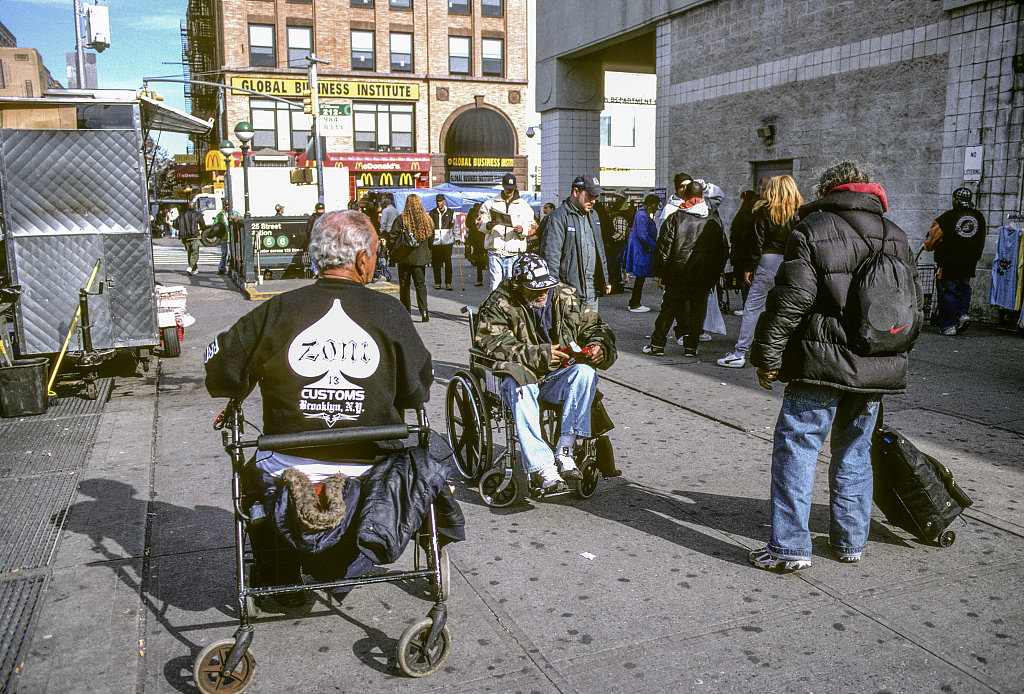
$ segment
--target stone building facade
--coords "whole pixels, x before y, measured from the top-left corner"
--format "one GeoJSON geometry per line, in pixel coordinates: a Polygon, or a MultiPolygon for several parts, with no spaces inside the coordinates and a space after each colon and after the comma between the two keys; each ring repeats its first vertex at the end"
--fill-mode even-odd
{"type": "MultiPolygon", "coordinates": [[[[972,2],[960,0],[842,0],[817,4],[791,0],[672,0],[630,5],[607,1],[567,0],[538,5],[537,107],[544,127],[544,198],[564,191],[580,168],[596,170],[602,71],[621,68],[657,74],[656,173],[660,186],[669,186],[673,174],[682,170],[720,184],[728,196],[722,215],[728,220],[738,207],[739,193],[767,174],[792,173],[805,197],[811,197],[818,171],[840,157],[866,163],[889,193],[890,217],[906,230],[916,251],[934,217],[949,207],[952,190],[964,185],[972,189],[993,230],[1010,214],[1022,211],[1022,122],[1024,118],[1024,38],[1020,4],[1007,0],[972,2]],[[572,20],[583,8],[607,19],[598,26],[579,26],[572,20]]],[[[975,298],[981,308],[987,298],[987,270],[981,269],[975,298]]]]}
{"type": "MultiPolygon", "coordinates": [[[[521,151],[524,138],[527,38],[525,0],[190,0],[183,30],[186,60],[194,78],[267,93],[301,105],[303,89],[307,87],[305,54],[311,53],[328,64],[318,66],[321,105],[342,105],[343,131],[326,133],[326,165],[348,166],[355,188],[440,184],[447,181],[494,184],[503,172],[513,169],[525,181],[526,161],[521,151]]],[[[221,90],[195,85],[186,90],[194,115],[219,118],[219,131],[196,149],[215,148],[221,136],[234,140],[231,129],[240,121],[252,122],[257,134],[252,147],[285,153],[299,165],[305,164],[310,119],[300,111],[257,95],[229,89],[221,102],[221,90]]]]}

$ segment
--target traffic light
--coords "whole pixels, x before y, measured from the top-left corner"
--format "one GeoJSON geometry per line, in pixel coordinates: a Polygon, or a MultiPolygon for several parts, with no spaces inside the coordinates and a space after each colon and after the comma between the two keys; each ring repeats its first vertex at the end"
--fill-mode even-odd
{"type": "Polygon", "coordinates": [[[302,91],[303,103],[303,112],[306,114],[313,115],[314,111],[313,108],[313,104],[312,93],[310,89],[306,89],[302,91]]]}

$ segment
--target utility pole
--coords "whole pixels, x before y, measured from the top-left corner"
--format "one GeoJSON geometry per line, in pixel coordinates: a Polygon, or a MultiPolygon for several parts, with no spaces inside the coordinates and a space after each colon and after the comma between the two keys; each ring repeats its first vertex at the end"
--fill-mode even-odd
{"type": "Polygon", "coordinates": [[[84,47],[82,37],[81,19],[82,11],[80,0],[74,0],[73,4],[74,8],[76,43],[77,84],[78,89],[86,89],[84,47]]]}
{"type": "Polygon", "coordinates": [[[316,161],[318,202],[323,204],[325,200],[323,180],[323,164],[322,160],[323,154],[318,129],[319,104],[318,97],[318,81],[317,64],[330,64],[326,60],[317,59],[314,52],[305,57],[308,62],[308,81],[311,94],[312,112],[311,116],[312,120],[311,134],[314,140],[314,154],[316,161]]]}

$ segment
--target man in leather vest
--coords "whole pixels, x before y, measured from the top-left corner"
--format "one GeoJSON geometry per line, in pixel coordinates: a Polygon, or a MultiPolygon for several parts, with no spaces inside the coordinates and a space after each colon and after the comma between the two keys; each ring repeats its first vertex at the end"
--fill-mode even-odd
{"type": "Polygon", "coordinates": [[[987,229],[984,215],[973,207],[971,192],[968,188],[960,187],[953,192],[953,207],[933,221],[927,238],[924,243],[924,250],[933,252],[938,271],[936,286],[938,294],[938,327],[942,335],[953,336],[965,331],[968,327],[971,298],[971,280],[975,275],[976,266],[983,252],[987,229]]]}

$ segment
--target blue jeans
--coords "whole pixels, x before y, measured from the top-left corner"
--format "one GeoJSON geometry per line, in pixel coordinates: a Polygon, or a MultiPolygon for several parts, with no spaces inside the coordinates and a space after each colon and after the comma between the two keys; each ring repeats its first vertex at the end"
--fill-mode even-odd
{"type": "Polygon", "coordinates": [[[511,275],[512,264],[517,257],[516,255],[506,256],[500,255],[493,252],[488,252],[488,267],[490,275],[490,290],[493,291],[503,279],[508,279],[511,275]]]}
{"type": "Polygon", "coordinates": [[[947,279],[939,278],[935,281],[938,292],[938,326],[940,330],[958,325],[960,316],[969,314],[972,293],[969,279],[947,279]]]}
{"type": "Polygon", "coordinates": [[[500,387],[501,400],[513,410],[514,420],[523,455],[525,472],[529,473],[538,471],[554,464],[554,453],[542,437],[540,423],[540,401],[555,405],[562,405],[561,422],[561,433],[587,437],[591,436],[591,408],[596,392],[598,377],[594,367],[582,364],[576,364],[556,370],[539,384],[518,385],[512,377],[506,377],[500,387]]]}
{"type": "Polygon", "coordinates": [[[763,254],[760,259],[744,302],[742,319],[738,338],[733,352],[740,355],[746,355],[752,343],[757,320],[765,308],[766,298],[769,292],[774,286],[775,277],[784,257],[778,254],[763,254]]]}
{"type": "Polygon", "coordinates": [[[227,267],[228,253],[228,244],[229,243],[225,242],[220,245],[221,256],[220,261],[218,268],[218,272],[222,273],[226,272],[227,267]]]}
{"type": "Polygon", "coordinates": [[[831,462],[829,470],[830,512],[829,538],[831,546],[840,556],[859,556],[866,543],[871,519],[873,476],[870,457],[872,433],[875,425],[879,401],[876,395],[845,392],[829,388],[792,383],[787,387],[775,431],[771,475],[771,537],[767,548],[777,558],[811,559],[812,550],[811,537],[808,525],[815,471],[819,452],[831,428],[831,462]]]}

